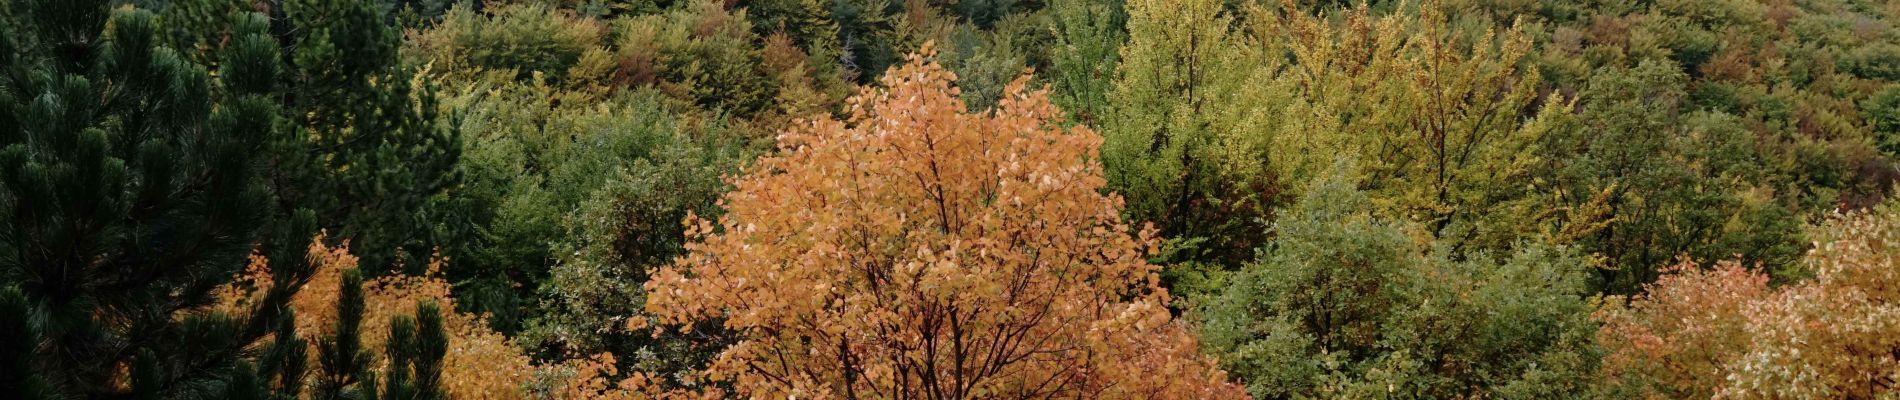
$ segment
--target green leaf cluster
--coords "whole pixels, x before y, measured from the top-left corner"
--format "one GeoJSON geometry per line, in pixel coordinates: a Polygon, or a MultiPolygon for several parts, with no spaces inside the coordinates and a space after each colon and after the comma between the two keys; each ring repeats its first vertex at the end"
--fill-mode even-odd
{"type": "Polygon", "coordinates": [[[1342,162],[1274,222],[1275,239],[1262,250],[1260,259],[1229,277],[1226,288],[1200,310],[1205,320],[1203,339],[1228,371],[1245,383],[1250,393],[1259,398],[1583,398],[1598,355],[1592,340],[1596,327],[1589,317],[1589,260],[1570,248],[1534,245],[1502,257],[1483,254],[1454,258],[1443,242],[1419,243],[1406,233],[1415,223],[1375,216],[1372,198],[1354,187],[1355,182],[1342,162]]]}

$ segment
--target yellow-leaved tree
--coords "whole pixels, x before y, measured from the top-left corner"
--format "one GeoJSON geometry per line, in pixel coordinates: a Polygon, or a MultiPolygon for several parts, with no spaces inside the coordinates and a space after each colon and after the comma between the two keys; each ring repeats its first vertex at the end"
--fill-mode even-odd
{"type": "Polygon", "coordinates": [[[1391,14],[1380,14],[1365,4],[1316,16],[1289,0],[1274,8],[1264,2],[1248,5],[1244,31],[1262,56],[1261,75],[1253,78],[1260,88],[1237,102],[1256,104],[1248,128],[1226,131],[1219,146],[1224,171],[1235,179],[1274,177],[1295,197],[1342,155],[1356,158],[1368,193],[1381,212],[1426,224],[1438,236],[1484,247],[1506,246],[1538,225],[1529,222],[1547,211],[1534,200],[1529,178],[1538,162],[1536,146],[1568,113],[1567,101],[1558,96],[1538,97],[1539,71],[1521,66],[1533,43],[1522,25],[1500,26],[1488,18],[1455,15],[1440,1],[1401,2],[1391,14]]]}
{"type": "Polygon", "coordinates": [[[720,320],[742,338],[701,373],[708,383],[719,382],[740,396],[762,398],[1245,398],[1198,348],[1197,340],[1165,309],[1168,295],[1144,257],[1157,245],[1152,229],[1135,230],[1120,220],[1120,198],[1100,192],[1105,182],[1096,159],[1102,138],[1086,128],[1064,128],[1045,90],[1027,90],[1027,78],[1012,82],[993,111],[969,113],[952,84],[956,77],[935,63],[927,44],[923,53],[882,75],[880,88],[863,88],[852,100],[848,121],[824,118],[799,124],[779,135],[780,153],[760,160],[720,203],[729,211],[717,221],[689,217],[689,254],[652,275],[647,309],[668,325],[720,320]]]}

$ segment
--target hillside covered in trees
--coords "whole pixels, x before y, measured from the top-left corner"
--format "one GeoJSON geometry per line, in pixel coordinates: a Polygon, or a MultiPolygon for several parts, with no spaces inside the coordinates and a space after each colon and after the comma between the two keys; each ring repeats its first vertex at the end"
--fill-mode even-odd
{"type": "Polygon", "coordinates": [[[0,398],[41,399],[1365,399],[1900,399],[1900,5],[1899,1],[1863,0],[0,0],[0,398]]]}

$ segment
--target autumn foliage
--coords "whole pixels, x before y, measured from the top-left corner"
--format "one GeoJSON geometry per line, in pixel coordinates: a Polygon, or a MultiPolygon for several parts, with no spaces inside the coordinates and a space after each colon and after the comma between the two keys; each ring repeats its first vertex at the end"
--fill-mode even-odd
{"type": "MultiPolygon", "coordinates": [[[[391,275],[365,280],[363,289],[365,310],[361,329],[364,349],[382,349],[388,342],[392,318],[412,314],[422,302],[434,302],[442,309],[444,330],[449,344],[440,379],[443,392],[449,399],[522,398],[522,387],[536,371],[531,359],[509,343],[506,337],[489,329],[483,317],[457,311],[449,282],[438,277],[444,263],[439,260],[430,263],[424,276],[391,275]]],[[[345,271],[357,267],[358,259],[349,253],[347,246],[328,246],[320,237],[309,246],[309,256],[315,270],[309,281],[289,302],[296,313],[296,330],[300,336],[314,338],[334,331],[337,318],[339,290],[345,271]]],[[[269,260],[255,255],[246,272],[233,283],[220,290],[221,307],[231,307],[257,298],[270,285],[269,260]]],[[[386,369],[388,360],[378,356],[370,364],[377,369],[386,369]]],[[[312,344],[310,365],[315,365],[316,347],[312,344]]]]}
{"type": "Polygon", "coordinates": [[[1820,229],[1821,239],[1803,262],[1816,279],[1771,289],[1767,275],[1730,261],[1706,269],[1687,261],[1668,270],[1673,272],[1647,287],[1647,293],[1622,303],[1616,299],[1597,316],[1605,323],[1598,340],[1611,351],[1603,362],[1607,383],[1622,396],[1654,398],[1889,398],[1900,395],[1900,215],[1891,204],[1878,210],[1835,218],[1820,229]]]}
{"type": "Polygon", "coordinates": [[[880,77],[881,89],[864,88],[851,100],[848,121],[823,118],[799,124],[779,135],[780,153],[761,159],[720,203],[729,212],[716,221],[690,217],[688,254],[652,276],[647,309],[669,327],[716,319],[744,337],[699,374],[708,381],[754,398],[1241,398],[1246,395],[1197,350],[1197,340],[1167,310],[1168,292],[1157,285],[1156,267],[1143,260],[1158,242],[1151,229],[1136,230],[1120,220],[1120,198],[1100,193],[1105,181],[1095,160],[1102,138],[1084,127],[1065,128],[1046,91],[1027,89],[1027,78],[1010,84],[993,112],[968,112],[953,84],[957,77],[935,63],[929,50],[880,77]]]}

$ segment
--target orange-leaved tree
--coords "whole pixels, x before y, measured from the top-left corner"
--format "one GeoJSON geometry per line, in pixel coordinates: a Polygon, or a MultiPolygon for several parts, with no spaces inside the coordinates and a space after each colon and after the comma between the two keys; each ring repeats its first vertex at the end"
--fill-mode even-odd
{"type": "Polygon", "coordinates": [[[1597,315],[1604,323],[1598,339],[1610,351],[1603,364],[1610,397],[1628,398],[1820,398],[1865,399],[1900,397],[1900,203],[1891,203],[1870,212],[1859,212],[1834,218],[1816,230],[1817,242],[1803,262],[1816,278],[1771,289],[1766,276],[1729,261],[1707,271],[1685,262],[1625,305],[1615,299],[1597,315]]]}
{"type": "Polygon", "coordinates": [[[1646,287],[1646,293],[1634,298],[1610,297],[1607,304],[1594,317],[1604,323],[1597,336],[1608,351],[1602,365],[1607,386],[1631,398],[1710,398],[1728,375],[1727,364],[1748,342],[1746,310],[1752,303],[1768,297],[1772,293],[1766,275],[1749,269],[1738,261],[1723,261],[1707,269],[1692,260],[1686,259],[1662,269],[1665,275],[1646,287]]]}
{"type": "Polygon", "coordinates": [[[1045,90],[1026,90],[1027,78],[1011,83],[994,111],[971,113],[958,98],[954,75],[933,62],[929,48],[880,77],[881,88],[863,88],[852,100],[848,122],[825,118],[801,123],[779,135],[780,153],[761,159],[720,203],[729,211],[716,222],[690,216],[688,254],[653,275],[647,309],[667,325],[720,320],[743,339],[725,351],[700,375],[743,396],[778,398],[1245,398],[1208,357],[1198,354],[1196,338],[1164,308],[1169,294],[1157,285],[1156,267],[1143,260],[1157,245],[1152,228],[1136,231],[1119,219],[1120,198],[1100,192],[1105,182],[1096,159],[1101,136],[1083,127],[1065,129],[1045,90]]]}

